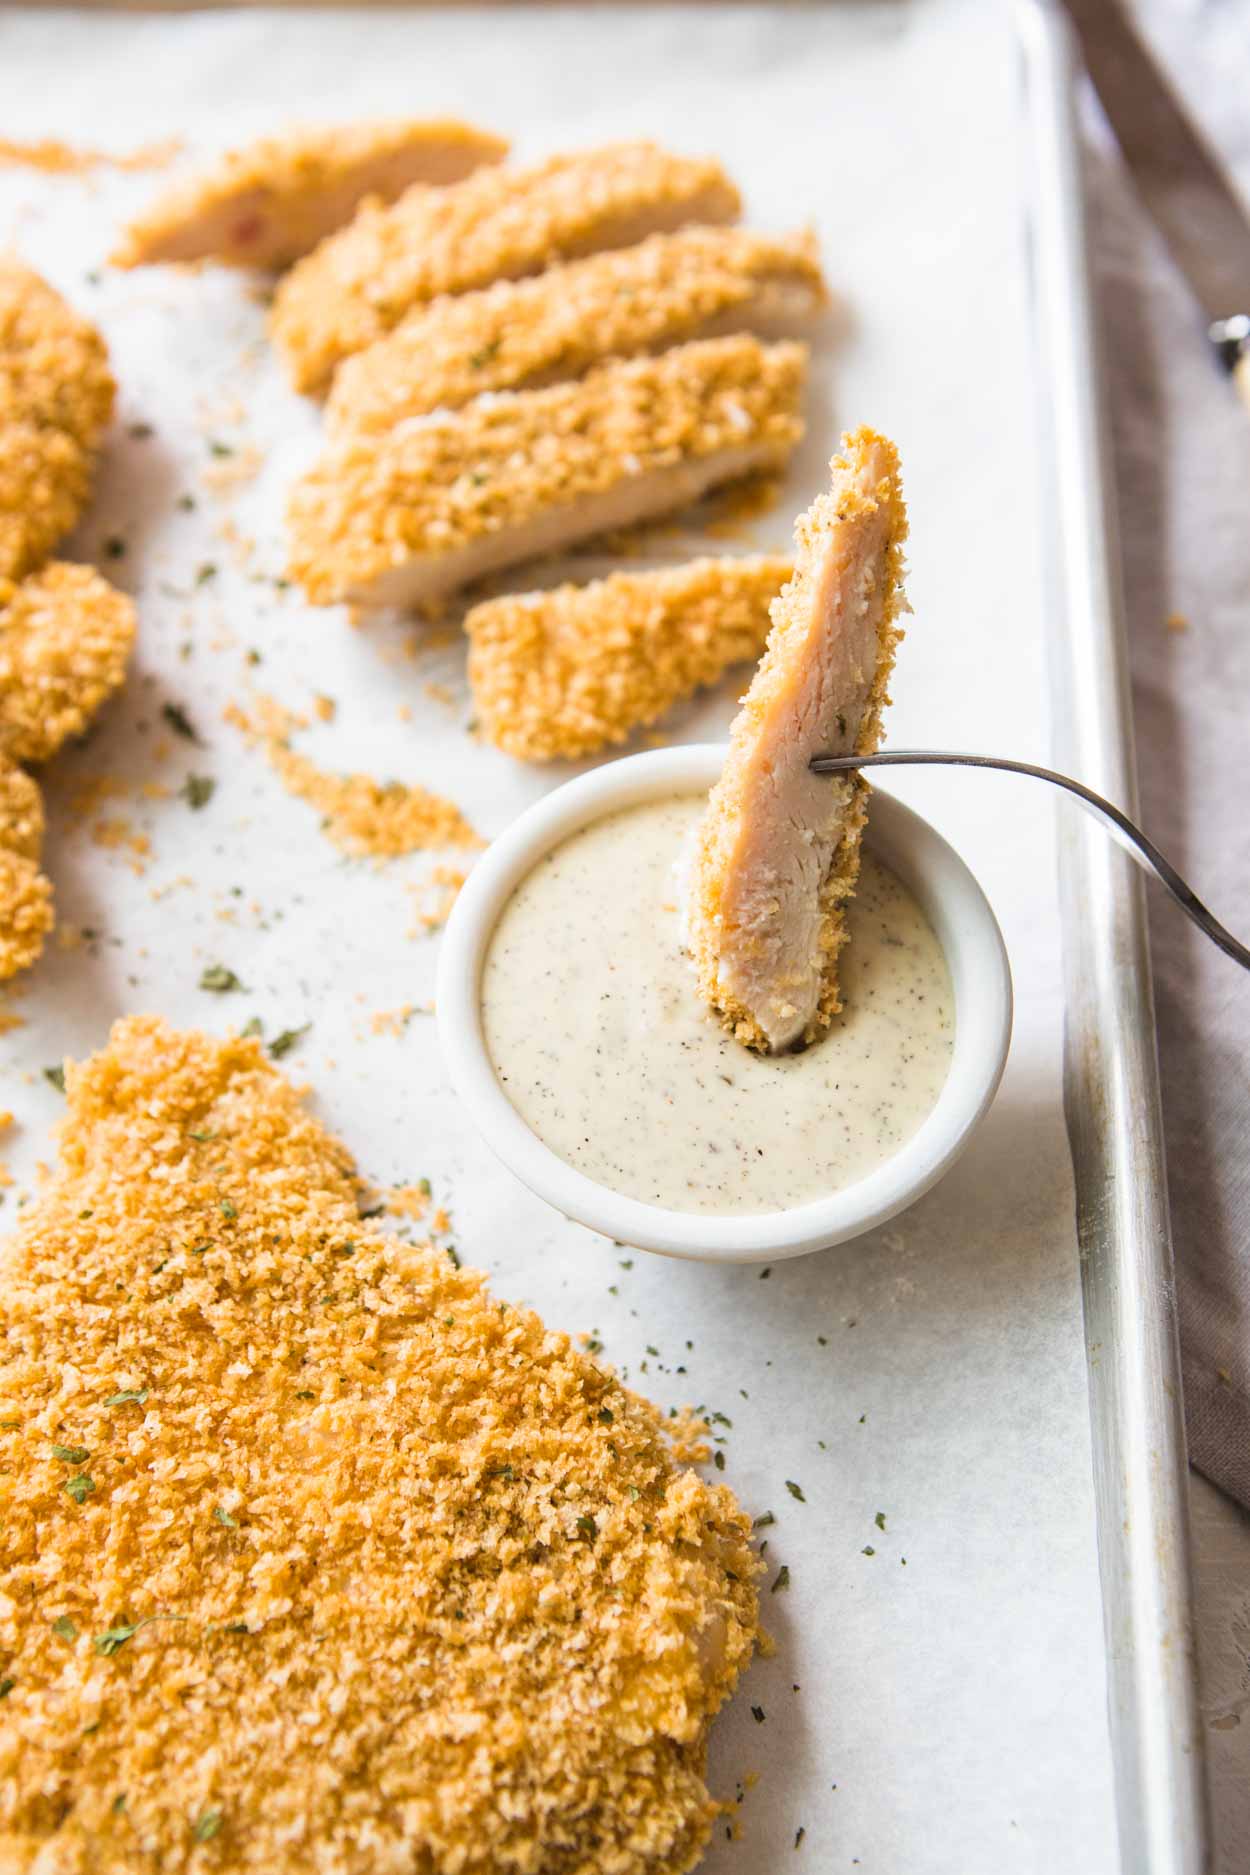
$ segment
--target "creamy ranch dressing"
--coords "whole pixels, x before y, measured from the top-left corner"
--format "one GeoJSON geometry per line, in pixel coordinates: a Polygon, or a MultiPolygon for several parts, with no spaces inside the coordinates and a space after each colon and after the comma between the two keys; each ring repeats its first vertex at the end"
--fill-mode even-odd
{"type": "Polygon", "coordinates": [[[845,1009],[823,1040],[799,1054],[760,1058],[729,1037],[700,1000],[682,940],[677,866],[707,800],[685,796],[639,806],[597,821],[550,852],[516,890],[504,909],[487,954],[482,989],[485,1040],[499,1080],[515,1108],[549,1147],[588,1177],[635,1199],[687,1212],[761,1213],[810,1201],[854,1182],[898,1151],[931,1110],[948,1072],[954,1036],[954,999],[944,954],[917,904],[893,874],[866,851],[840,970],[845,1009]]]}

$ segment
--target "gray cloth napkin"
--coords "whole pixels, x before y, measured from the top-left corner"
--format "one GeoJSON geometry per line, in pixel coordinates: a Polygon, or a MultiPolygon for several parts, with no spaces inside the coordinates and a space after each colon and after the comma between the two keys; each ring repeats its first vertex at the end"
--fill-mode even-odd
{"type": "MultiPolygon", "coordinates": [[[[1212,909],[1244,941],[1250,941],[1250,415],[1205,348],[1203,320],[1138,200],[1093,101],[1086,99],[1087,184],[1112,421],[1144,825],[1212,909]]],[[[1192,1464],[1249,1509],[1250,1496],[1250,976],[1215,950],[1159,892],[1151,891],[1151,928],[1189,1449],[1192,1464]]],[[[1250,7],[1154,1],[1139,13],[1156,50],[1250,203],[1250,125],[1238,76],[1250,71],[1250,7]]]]}

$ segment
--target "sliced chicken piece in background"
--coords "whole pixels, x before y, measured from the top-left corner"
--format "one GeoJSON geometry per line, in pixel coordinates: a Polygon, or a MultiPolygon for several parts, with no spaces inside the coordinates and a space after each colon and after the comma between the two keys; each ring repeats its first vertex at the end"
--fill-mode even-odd
{"type": "Polygon", "coordinates": [[[207,171],[174,184],[126,229],[111,264],[125,268],[159,263],[210,260],[232,266],[277,269],[288,266],[350,220],[366,197],[390,203],[413,185],[448,185],[461,181],[481,166],[501,162],[509,147],[504,140],[456,121],[393,120],[336,127],[291,130],[225,154],[207,171]]]}
{"type": "Polygon", "coordinates": [[[743,559],[704,558],[683,566],[635,573],[622,572],[588,585],[505,596],[474,607],[464,622],[471,644],[468,667],[477,716],[490,742],[518,758],[536,761],[579,758],[626,739],[635,729],[652,723],[699,688],[716,682],[731,665],[757,658],[768,635],[770,604],[793,570],[790,559],[761,555],[743,559]]]}
{"type": "Polygon", "coordinates": [[[279,286],[272,313],[271,332],[299,390],[322,388],[341,360],[387,334],[410,309],[437,298],[540,272],[554,261],[639,243],[648,235],[694,223],[734,221],[740,209],[739,195],[719,164],[710,159],[687,159],[641,141],[553,157],[527,168],[487,168],[446,190],[411,189],[389,207],[367,202],[352,222],[300,262],[279,286]]]}
{"type": "Polygon", "coordinates": [[[832,485],[796,524],[797,571],[774,604],[770,642],[731,731],[730,753],[702,824],[691,884],[687,926],[701,993],[740,1042],[773,1053],[819,1038],[839,1009],[837,961],[846,936],[843,909],[855,886],[869,790],[860,777],[813,777],[808,762],[819,751],[868,753],[877,747],[905,599],[901,585],[907,527],[896,449],[868,428],[846,435],[831,466],[832,485]]]}
{"type": "Polygon", "coordinates": [[[750,336],[698,342],[647,358],[609,363],[577,382],[481,400],[461,411],[410,421],[383,438],[347,437],[297,485],[290,500],[291,572],[314,602],[404,607],[451,592],[490,573],[601,533],[681,508],[720,483],[782,466],[804,432],[799,407],[808,353],[795,342],[766,346],[750,336]]]}
{"type": "Polygon", "coordinates": [[[325,414],[331,432],[381,433],[408,417],[462,405],[483,392],[531,388],[580,375],[608,358],[650,353],[699,337],[745,331],[772,338],[794,334],[809,324],[828,299],[813,236],[772,237],[734,228],[691,227],[574,262],[525,279],[502,281],[478,292],[446,297],[408,313],[391,334],[343,363],[335,378],[325,414]]]}

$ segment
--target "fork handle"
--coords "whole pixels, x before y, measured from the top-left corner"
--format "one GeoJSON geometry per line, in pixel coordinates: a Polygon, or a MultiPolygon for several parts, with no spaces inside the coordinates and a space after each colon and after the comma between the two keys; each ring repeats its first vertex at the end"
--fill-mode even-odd
{"type": "MultiPolygon", "coordinates": [[[[1213,943],[1245,969],[1250,970],[1250,950],[1233,936],[1216,918],[1148,836],[1123,811],[1076,779],[1037,765],[1004,758],[960,752],[923,750],[896,750],[863,755],[815,756],[808,765],[814,774],[848,772],[872,766],[952,765],[992,769],[1042,780],[1063,789],[1117,834],[1141,866],[1156,876],[1183,911],[1213,943]]],[[[1246,358],[1247,372],[1239,378],[1245,396],[1250,379],[1250,357],[1246,358]]]]}

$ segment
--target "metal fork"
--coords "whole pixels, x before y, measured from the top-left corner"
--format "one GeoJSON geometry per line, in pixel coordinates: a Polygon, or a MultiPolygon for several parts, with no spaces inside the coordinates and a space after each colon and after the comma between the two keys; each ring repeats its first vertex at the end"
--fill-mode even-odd
{"type": "Polygon", "coordinates": [[[1045,781],[1065,790],[1104,823],[1146,871],[1158,878],[1182,910],[1207,937],[1243,968],[1250,970],[1250,949],[1238,941],[1216,918],[1148,836],[1120,809],[1076,779],[1034,764],[979,754],[926,750],[899,750],[866,755],[817,755],[809,762],[813,774],[848,772],[872,766],[948,765],[992,769],[1045,781]]]}

